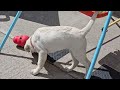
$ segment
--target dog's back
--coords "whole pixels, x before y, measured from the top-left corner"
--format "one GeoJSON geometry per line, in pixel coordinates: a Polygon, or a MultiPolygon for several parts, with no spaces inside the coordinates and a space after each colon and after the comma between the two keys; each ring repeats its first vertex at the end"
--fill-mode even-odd
{"type": "Polygon", "coordinates": [[[38,41],[42,42],[42,43],[44,46],[49,52],[50,53],[52,53],[59,50],[65,49],[69,49],[74,47],[75,45],[75,48],[78,44],[80,47],[80,43],[81,45],[83,41],[82,39],[85,39],[81,37],[83,36],[79,34],[78,36],[77,33],[79,29],[72,27],[66,26],[60,27],[62,26],[57,26],[55,27],[50,27],[44,28],[44,32],[43,30],[42,32],[43,28],[42,29],[38,29],[34,34],[36,35],[33,35],[37,38],[39,38],[38,41]]]}

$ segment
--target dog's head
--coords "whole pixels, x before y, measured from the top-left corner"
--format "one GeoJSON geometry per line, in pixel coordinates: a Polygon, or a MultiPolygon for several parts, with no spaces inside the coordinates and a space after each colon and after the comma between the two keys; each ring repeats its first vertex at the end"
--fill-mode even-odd
{"type": "Polygon", "coordinates": [[[25,51],[33,53],[35,52],[35,50],[30,40],[30,37],[26,42],[24,48],[25,51]]]}

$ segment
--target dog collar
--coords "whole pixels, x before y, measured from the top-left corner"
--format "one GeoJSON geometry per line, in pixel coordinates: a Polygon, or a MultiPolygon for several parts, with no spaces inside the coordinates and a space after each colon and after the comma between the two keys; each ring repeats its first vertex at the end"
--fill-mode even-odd
{"type": "MultiPolygon", "coordinates": [[[[46,50],[42,44],[41,42],[40,45],[41,49],[48,51],[47,48],[46,50]]],[[[30,43],[33,49],[34,48],[35,50],[33,43],[32,45],[32,41],[31,38],[32,40],[32,36],[30,39],[30,43]]]]}
{"type": "Polygon", "coordinates": [[[32,36],[30,39],[30,43],[33,49],[34,48],[34,44],[33,46],[32,42],[31,38],[32,40],[32,36]]]}

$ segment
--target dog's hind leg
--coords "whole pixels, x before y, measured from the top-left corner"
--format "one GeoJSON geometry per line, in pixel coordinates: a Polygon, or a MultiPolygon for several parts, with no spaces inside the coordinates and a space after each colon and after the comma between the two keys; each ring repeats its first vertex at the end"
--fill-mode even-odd
{"type": "Polygon", "coordinates": [[[71,66],[68,67],[69,70],[75,68],[78,64],[79,62],[85,66],[86,70],[86,72],[87,72],[89,68],[90,62],[87,58],[86,55],[86,51],[84,49],[80,50],[82,49],[77,49],[75,50],[74,48],[72,51],[71,49],[71,54],[73,58],[73,62],[71,66]]]}
{"type": "Polygon", "coordinates": [[[79,63],[79,62],[74,56],[71,50],[69,50],[71,54],[72,58],[72,63],[69,67],[65,67],[65,70],[68,72],[73,70],[79,63]]]}

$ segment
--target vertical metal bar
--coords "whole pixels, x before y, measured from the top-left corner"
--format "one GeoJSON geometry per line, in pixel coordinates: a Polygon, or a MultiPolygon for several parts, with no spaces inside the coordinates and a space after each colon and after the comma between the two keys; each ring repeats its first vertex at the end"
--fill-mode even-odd
{"type": "Polygon", "coordinates": [[[14,19],[7,32],[3,39],[1,44],[0,45],[0,51],[1,51],[3,47],[9,36],[9,35],[11,32],[16,23],[20,16],[22,12],[23,11],[18,11],[14,19]]]}
{"type": "Polygon", "coordinates": [[[112,11],[109,11],[108,16],[104,25],[104,27],[102,33],[98,42],[96,50],[92,59],[91,64],[87,73],[86,78],[86,79],[90,79],[93,69],[97,60],[98,55],[100,51],[102,44],[106,34],[106,31],[110,22],[110,20],[112,15],[112,11]]]}

